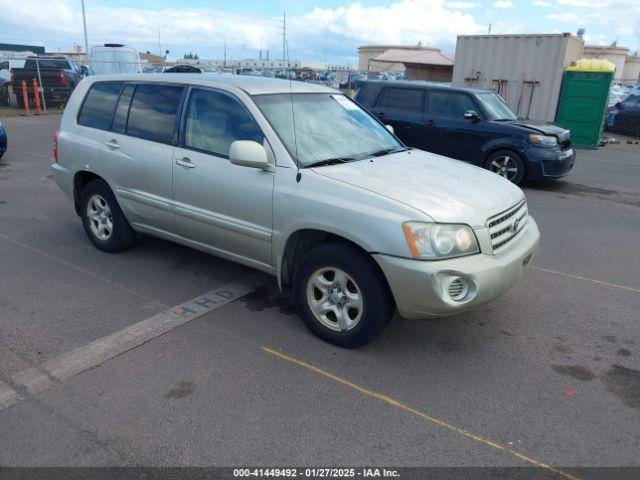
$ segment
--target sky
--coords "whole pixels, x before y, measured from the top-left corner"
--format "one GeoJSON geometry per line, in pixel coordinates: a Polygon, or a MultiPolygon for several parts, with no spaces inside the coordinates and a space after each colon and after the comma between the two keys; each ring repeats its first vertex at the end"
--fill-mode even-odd
{"type": "MultiPolygon", "coordinates": [[[[357,46],[365,44],[422,44],[453,51],[458,34],[486,34],[491,24],[491,33],[549,33],[574,32],[585,27],[587,43],[610,44],[614,41],[635,51],[640,47],[640,0],[362,0],[358,1],[338,0],[85,0],[89,44],[122,43],[153,53],[170,51],[168,59],[180,58],[187,52],[197,53],[200,58],[222,58],[226,41],[228,58],[256,58],[259,50],[269,50],[272,58],[282,58],[282,16],[286,11],[289,58],[325,62],[335,65],[357,65],[357,46]]],[[[75,44],[83,45],[81,0],[0,0],[0,42],[44,45],[48,51],[70,51],[75,44]]]]}

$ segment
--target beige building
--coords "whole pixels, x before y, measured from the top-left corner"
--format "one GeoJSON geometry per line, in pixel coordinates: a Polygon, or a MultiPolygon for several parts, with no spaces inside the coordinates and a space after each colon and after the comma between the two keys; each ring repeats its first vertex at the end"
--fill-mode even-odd
{"type": "Polygon", "coordinates": [[[419,44],[414,46],[400,45],[365,45],[358,48],[359,59],[358,66],[358,71],[367,71],[372,73],[385,72],[404,72],[405,68],[404,64],[400,62],[377,62],[373,59],[379,56],[390,50],[410,51],[433,50],[440,51],[437,49],[423,46],[419,44]]]}
{"type": "Polygon", "coordinates": [[[640,57],[637,52],[633,55],[627,56],[624,67],[623,74],[623,81],[626,83],[640,83],[640,57]]]}
{"type": "Polygon", "coordinates": [[[627,57],[629,52],[629,48],[613,45],[608,46],[594,45],[585,45],[584,50],[584,58],[591,59],[604,59],[613,63],[616,67],[614,75],[614,81],[624,81],[624,70],[627,57]]]}
{"type": "Polygon", "coordinates": [[[406,79],[411,81],[414,80],[444,82],[448,83],[452,81],[454,58],[453,54],[449,53],[444,53],[437,49],[405,50],[401,50],[391,49],[380,55],[373,58],[372,62],[379,63],[402,64],[406,70],[406,79]]]}

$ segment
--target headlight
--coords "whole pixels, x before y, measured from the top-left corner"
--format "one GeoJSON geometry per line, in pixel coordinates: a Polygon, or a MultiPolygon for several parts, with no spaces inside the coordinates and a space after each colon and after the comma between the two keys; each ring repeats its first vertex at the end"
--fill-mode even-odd
{"type": "Polygon", "coordinates": [[[529,139],[530,143],[537,145],[544,146],[555,146],[559,143],[557,137],[553,136],[548,136],[537,134],[530,134],[529,139]]]}
{"type": "Polygon", "coordinates": [[[473,230],[468,225],[461,225],[413,222],[405,222],[402,227],[410,250],[414,258],[425,259],[437,259],[450,258],[478,253],[480,250],[473,230]]]}

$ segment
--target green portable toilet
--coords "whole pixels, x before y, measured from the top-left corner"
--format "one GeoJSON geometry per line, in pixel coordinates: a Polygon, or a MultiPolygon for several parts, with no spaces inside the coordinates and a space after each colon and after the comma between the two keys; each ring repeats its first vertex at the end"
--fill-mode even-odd
{"type": "Polygon", "coordinates": [[[571,131],[571,140],[574,146],[582,148],[597,148],[603,128],[605,114],[608,101],[610,88],[615,68],[614,64],[606,60],[592,59],[581,59],[566,68],[556,115],[556,123],[571,131]]]}

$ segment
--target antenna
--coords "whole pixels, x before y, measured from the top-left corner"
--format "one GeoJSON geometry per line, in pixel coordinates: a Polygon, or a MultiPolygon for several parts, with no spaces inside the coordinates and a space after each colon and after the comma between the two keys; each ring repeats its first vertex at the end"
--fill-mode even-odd
{"type": "Polygon", "coordinates": [[[297,145],[296,123],[295,120],[295,112],[293,100],[291,68],[289,54],[288,41],[287,43],[285,39],[285,44],[287,64],[287,69],[286,71],[289,78],[290,88],[290,96],[292,119],[294,141],[295,161],[297,170],[296,179],[297,182],[300,182],[301,178],[301,173],[299,163],[297,145]]]}

